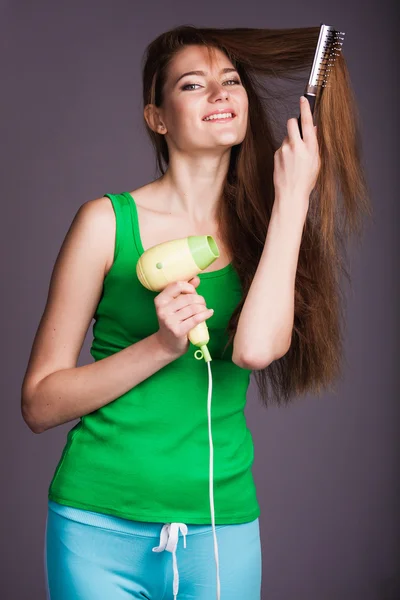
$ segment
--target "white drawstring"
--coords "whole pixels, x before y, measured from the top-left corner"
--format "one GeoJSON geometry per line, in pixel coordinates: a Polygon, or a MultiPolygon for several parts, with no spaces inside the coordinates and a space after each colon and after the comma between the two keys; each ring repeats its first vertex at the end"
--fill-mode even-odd
{"type": "Polygon", "coordinates": [[[177,567],[176,548],[178,543],[179,531],[180,530],[184,538],[184,548],[186,548],[186,537],[188,530],[187,524],[182,523],[167,523],[162,526],[160,537],[160,545],[152,549],[153,552],[160,552],[167,550],[173,554],[173,571],[174,575],[173,584],[173,588],[174,600],[176,600],[179,587],[179,575],[177,567]]]}
{"type": "MultiPolygon", "coordinates": [[[[174,577],[173,586],[174,600],[177,600],[179,584],[179,577],[175,552],[178,541],[178,530],[181,531],[184,537],[184,547],[186,548],[186,536],[188,529],[185,523],[168,523],[163,525],[160,536],[160,545],[151,549],[155,552],[160,552],[166,549],[173,553],[173,567],[174,577]]],[[[213,473],[213,456],[214,458],[211,424],[211,408],[212,386],[212,376],[210,362],[207,363],[209,378],[209,386],[207,402],[208,423],[209,431],[210,457],[209,487],[210,495],[210,503],[212,523],[212,527],[214,542],[214,550],[217,573],[217,600],[220,600],[221,593],[220,588],[219,563],[218,546],[215,525],[214,492],[213,485],[214,474],[213,473]]]]}

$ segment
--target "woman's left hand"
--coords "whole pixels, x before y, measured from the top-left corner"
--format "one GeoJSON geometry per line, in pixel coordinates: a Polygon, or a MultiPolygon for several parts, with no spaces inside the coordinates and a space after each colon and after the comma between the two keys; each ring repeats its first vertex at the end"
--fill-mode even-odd
{"type": "Polygon", "coordinates": [[[313,117],[308,99],[304,102],[300,102],[301,122],[303,140],[300,134],[297,118],[292,118],[287,121],[288,136],[285,137],[280,148],[274,153],[274,170],[273,179],[275,190],[275,202],[288,205],[291,211],[299,209],[304,216],[307,212],[309,203],[309,196],[316,183],[320,168],[320,159],[316,128],[313,124],[313,117]]]}

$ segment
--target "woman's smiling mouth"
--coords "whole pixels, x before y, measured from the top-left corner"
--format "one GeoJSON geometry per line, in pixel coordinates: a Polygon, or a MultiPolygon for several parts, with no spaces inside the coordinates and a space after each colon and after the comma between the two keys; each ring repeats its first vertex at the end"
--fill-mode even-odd
{"type": "Polygon", "coordinates": [[[207,117],[203,118],[203,121],[212,122],[218,122],[220,123],[233,120],[234,117],[235,119],[235,114],[231,112],[227,112],[225,113],[221,113],[213,114],[207,117]]]}

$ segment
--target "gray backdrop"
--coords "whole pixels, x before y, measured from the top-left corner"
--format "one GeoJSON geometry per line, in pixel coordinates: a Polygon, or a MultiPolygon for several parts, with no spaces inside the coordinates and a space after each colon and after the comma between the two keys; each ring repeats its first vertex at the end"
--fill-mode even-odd
{"type": "MultiPolygon", "coordinates": [[[[397,276],[399,266],[397,235],[399,213],[396,179],[399,94],[395,42],[395,3],[387,1],[321,3],[311,0],[268,3],[255,0],[188,3],[180,0],[171,2],[95,1],[2,1],[1,6],[1,106],[2,178],[1,209],[2,277],[1,311],[2,331],[2,421],[1,566],[0,597],[9,600],[44,599],[43,553],[47,489],[73,421],[36,436],[21,419],[20,390],[34,335],[46,302],[50,276],[60,245],[80,204],[107,193],[134,189],[155,178],[155,161],[142,124],[140,62],[145,46],[161,32],[184,22],[200,26],[297,27],[330,24],[346,32],[344,49],[361,114],[365,160],[374,203],[374,218],[367,229],[363,244],[350,250],[353,287],[348,292],[345,369],[337,394],[300,398],[289,408],[264,410],[256,401],[254,379],[249,390],[246,416],[255,441],[254,473],[262,512],[260,518],[263,554],[263,600],[394,600],[400,598],[399,563],[398,395],[397,276]]],[[[298,117],[298,97],[304,92],[302,81],[291,100],[291,109],[281,118],[298,117]]],[[[90,363],[91,327],[78,363],[90,363]]]]}

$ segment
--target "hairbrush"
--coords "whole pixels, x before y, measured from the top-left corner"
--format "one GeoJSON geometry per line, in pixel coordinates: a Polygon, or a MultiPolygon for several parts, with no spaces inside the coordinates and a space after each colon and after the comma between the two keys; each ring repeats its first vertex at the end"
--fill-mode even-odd
{"type": "MultiPolygon", "coordinates": [[[[345,33],[339,31],[328,25],[321,24],[318,41],[310,74],[307,84],[305,88],[304,96],[308,99],[312,114],[314,113],[316,102],[318,102],[325,87],[327,87],[327,81],[332,70],[336,59],[342,48],[345,33]]],[[[298,119],[298,124],[301,136],[302,138],[301,118],[301,114],[298,119]]]]}

